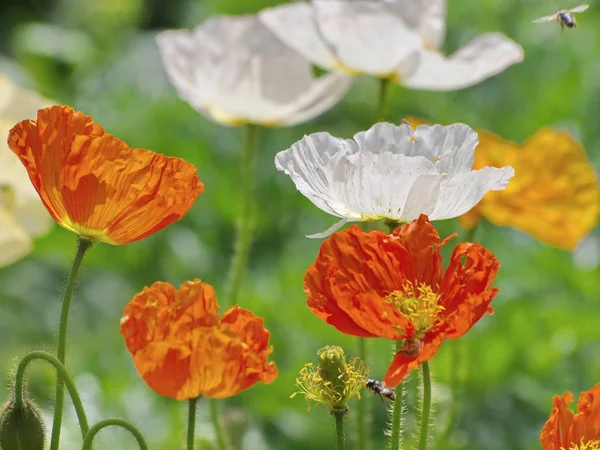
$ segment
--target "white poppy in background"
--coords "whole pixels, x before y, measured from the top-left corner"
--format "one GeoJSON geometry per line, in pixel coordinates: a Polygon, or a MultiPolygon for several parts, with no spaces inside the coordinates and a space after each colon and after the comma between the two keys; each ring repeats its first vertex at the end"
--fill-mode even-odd
{"type": "Polygon", "coordinates": [[[158,47],[166,70],[170,80],[184,100],[201,113],[218,122],[228,125],[238,125],[250,123],[272,126],[291,126],[313,118],[334,106],[349,89],[353,78],[337,74],[326,74],[319,77],[314,76],[311,65],[300,55],[285,45],[266,28],[254,15],[232,17],[224,16],[208,19],[192,31],[184,30],[164,31],[157,36],[158,47]]]}
{"type": "Polygon", "coordinates": [[[276,169],[289,175],[298,190],[320,209],[343,219],[326,231],[309,237],[326,237],[348,222],[389,219],[408,223],[425,213],[431,220],[450,219],[464,214],[476,205],[489,190],[503,190],[514,173],[513,167],[487,167],[473,172],[474,151],[478,143],[478,135],[465,124],[420,126],[414,130],[407,124],[398,126],[388,123],[378,123],[367,131],[357,133],[352,140],[336,138],[325,132],[310,134],[275,156],[276,169]]]}
{"type": "Polygon", "coordinates": [[[328,70],[357,75],[363,74],[391,80],[408,88],[439,91],[454,90],[472,86],[523,60],[523,51],[521,47],[500,33],[488,33],[477,37],[448,57],[439,52],[445,33],[445,1],[434,0],[314,0],[281,5],[261,11],[258,16],[266,26],[283,41],[313,63],[328,70]]]}
{"type": "Polygon", "coordinates": [[[24,119],[35,117],[38,109],[50,105],[49,101],[32,92],[22,89],[5,76],[0,75],[0,267],[8,265],[23,257],[30,252],[33,247],[32,238],[42,235],[48,232],[54,223],[40,199],[29,178],[27,172],[15,154],[10,150],[6,141],[10,129],[17,123],[24,119]]]}

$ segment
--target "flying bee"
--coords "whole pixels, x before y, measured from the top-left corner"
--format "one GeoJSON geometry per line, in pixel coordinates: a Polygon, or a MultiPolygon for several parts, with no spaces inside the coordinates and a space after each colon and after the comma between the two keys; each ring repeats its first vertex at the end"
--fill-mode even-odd
{"type": "Polygon", "coordinates": [[[384,397],[392,402],[396,399],[394,390],[387,387],[384,382],[373,379],[367,379],[365,384],[367,388],[371,390],[380,396],[382,403],[384,398],[384,397]]]}
{"type": "Polygon", "coordinates": [[[542,17],[533,21],[535,23],[542,23],[551,21],[556,20],[561,26],[561,28],[564,32],[564,27],[573,28],[577,26],[577,23],[575,19],[572,14],[575,13],[579,13],[583,12],[588,9],[589,5],[581,5],[576,7],[569,10],[558,10],[553,14],[548,16],[542,17]]]}

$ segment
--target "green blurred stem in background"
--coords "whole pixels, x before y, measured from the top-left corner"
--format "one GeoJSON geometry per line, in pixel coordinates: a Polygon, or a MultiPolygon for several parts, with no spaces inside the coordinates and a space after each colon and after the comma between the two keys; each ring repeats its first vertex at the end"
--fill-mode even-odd
{"type": "MultiPolygon", "coordinates": [[[[60,318],[57,351],[58,360],[65,366],[66,339],[67,337],[67,327],[70,304],[77,278],[85,253],[91,246],[93,241],[85,237],[79,236],[78,239],[76,255],[73,261],[66,285],[60,318]]],[[[64,399],[64,384],[63,377],[57,374],[55,396],[55,405],[50,448],[50,450],[58,450],[60,437],[62,418],[64,399]]]]}
{"type": "Polygon", "coordinates": [[[223,424],[222,419],[219,413],[218,400],[214,399],[210,399],[209,403],[210,405],[210,411],[214,429],[217,441],[217,446],[218,450],[230,450],[230,446],[225,433],[223,424]]]}
{"type": "Polygon", "coordinates": [[[187,450],[193,450],[194,448],[195,428],[195,424],[197,404],[198,397],[188,400],[188,418],[187,441],[187,450]]]}
{"type": "Polygon", "coordinates": [[[384,121],[387,111],[387,96],[388,98],[390,79],[388,78],[382,78],[378,80],[379,82],[379,91],[378,102],[374,118],[374,123],[384,121]]]}
{"type": "Polygon", "coordinates": [[[109,426],[116,426],[124,428],[134,436],[139,446],[140,450],[148,450],[148,447],[144,440],[143,436],[137,428],[129,422],[123,419],[117,418],[108,418],[93,425],[86,436],[83,443],[82,450],[91,450],[92,446],[92,442],[96,434],[102,429],[109,426]]]}
{"type": "MultiPolygon", "coordinates": [[[[364,396],[358,400],[357,407],[357,450],[366,450],[370,449],[370,439],[368,439],[370,435],[371,412],[369,400],[367,396],[364,396]]],[[[359,358],[367,365],[367,357],[366,338],[358,338],[359,358]]]]}
{"type": "MultiPolygon", "coordinates": [[[[391,431],[389,445],[389,449],[394,450],[400,450],[401,443],[402,408],[404,389],[404,381],[395,386],[395,398],[392,411],[391,431]]],[[[403,342],[399,340],[395,342],[394,355],[401,350],[403,342]]]]}
{"type": "Polygon", "coordinates": [[[335,418],[336,438],[337,446],[337,450],[344,450],[345,448],[344,422],[344,417],[346,413],[345,411],[333,411],[332,413],[335,418]]]}
{"type": "Polygon", "coordinates": [[[428,361],[424,361],[422,365],[423,391],[423,396],[422,413],[420,429],[419,450],[426,450],[427,445],[429,422],[431,407],[431,375],[428,361]]]}
{"type": "Polygon", "coordinates": [[[76,412],[82,437],[84,439],[89,429],[88,421],[78,392],[72,379],[61,362],[55,356],[43,351],[32,351],[24,356],[19,363],[15,375],[14,390],[15,408],[23,408],[23,390],[25,370],[30,362],[36,359],[42,359],[54,366],[57,372],[57,378],[62,379],[67,388],[76,412]]]}
{"type": "Polygon", "coordinates": [[[236,225],[236,241],[226,289],[226,307],[236,304],[242,281],[245,273],[254,226],[254,219],[253,214],[255,201],[254,194],[254,168],[256,156],[255,147],[256,136],[258,129],[256,125],[248,124],[246,127],[245,142],[242,162],[240,184],[240,199],[238,215],[236,225]]]}

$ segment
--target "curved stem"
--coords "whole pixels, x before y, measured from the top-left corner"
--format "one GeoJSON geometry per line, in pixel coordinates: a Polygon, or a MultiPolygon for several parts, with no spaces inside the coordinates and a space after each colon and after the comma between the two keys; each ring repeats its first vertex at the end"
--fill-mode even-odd
{"type": "Polygon", "coordinates": [[[255,147],[254,143],[257,130],[256,125],[248,124],[246,127],[245,143],[242,164],[242,171],[240,181],[241,195],[240,199],[239,214],[236,225],[236,240],[234,254],[231,263],[227,286],[227,290],[225,298],[227,307],[236,303],[239,292],[246,268],[252,236],[254,225],[253,213],[254,201],[253,171],[255,159],[255,147]]]}
{"type": "Polygon", "coordinates": [[[136,440],[140,449],[141,450],[149,450],[140,431],[132,424],[124,419],[116,418],[109,418],[98,422],[92,426],[85,438],[83,443],[82,450],[90,450],[92,447],[92,442],[97,433],[102,429],[109,426],[116,426],[124,428],[132,434],[136,440]]]}
{"type": "Polygon", "coordinates": [[[62,379],[70,396],[76,412],[82,437],[84,438],[89,430],[89,426],[80,396],[72,379],[61,362],[55,356],[43,351],[32,351],[24,356],[19,363],[16,371],[14,387],[15,395],[15,405],[17,408],[22,406],[23,402],[23,388],[25,371],[29,363],[36,359],[41,359],[46,361],[55,367],[58,377],[62,379]]]}
{"type": "MultiPolygon", "coordinates": [[[[392,450],[400,450],[401,438],[401,432],[403,405],[404,381],[395,387],[395,399],[393,404],[390,440],[389,448],[392,450]]],[[[395,347],[395,353],[399,351],[402,347],[402,341],[397,341],[395,347]]]]}
{"type": "Polygon", "coordinates": [[[195,427],[195,423],[197,403],[198,397],[189,399],[188,410],[188,418],[187,441],[187,450],[193,450],[194,446],[195,427]]]}
{"type": "Polygon", "coordinates": [[[336,439],[337,445],[337,450],[344,450],[345,446],[344,424],[344,420],[345,412],[341,411],[335,411],[331,414],[333,414],[335,418],[336,439]]]}
{"type": "Polygon", "coordinates": [[[229,450],[230,448],[229,444],[225,435],[224,428],[221,417],[219,413],[217,400],[211,398],[209,402],[210,406],[210,411],[214,429],[217,441],[217,448],[220,450],[229,450]]]}
{"type": "MultiPolygon", "coordinates": [[[[86,237],[79,236],[77,245],[77,249],[67,281],[60,317],[57,350],[58,359],[64,366],[65,362],[66,343],[69,308],[81,263],[86,252],[92,246],[92,241],[86,237]]],[[[62,377],[57,377],[55,395],[55,405],[50,450],[58,450],[60,437],[64,399],[64,386],[62,377]]]]}
{"type": "MultiPolygon", "coordinates": [[[[357,450],[367,450],[369,444],[368,440],[368,436],[370,436],[370,419],[371,411],[367,396],[365,396],[359,400],[357,404],[357,450]]],[[[366,338],[358,338],[359,358],[365,363],[367,363],[367,357],[366,338]]]]}
{"type": "Polygon", "coordinates": [[[379,93],[378,102],[374,118],[374,123],[384,121],[386,115],[387,109],[387,97],[389,90],[389,85],[390,81],[389,78],[383,78],[379,80],[379,93]]]}
{"type": "Polygon", "coordinates": [[[422,365],[423,387],[423,399],[421,423],[420,427],[419,450],[426,450],[427,445],[429,422],[431,407],[431,375],[428,361],[424,361],[422,365]]]}

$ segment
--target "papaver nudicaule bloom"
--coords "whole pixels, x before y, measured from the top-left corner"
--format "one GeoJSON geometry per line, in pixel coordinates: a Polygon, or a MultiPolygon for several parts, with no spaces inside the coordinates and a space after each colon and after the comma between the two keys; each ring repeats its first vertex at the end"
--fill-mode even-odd
{"type": "Polygon", "coordinates": [[[299,191],[320,209],[343,219],[326,231],[308,237],[326,237],[348,222],[389,219],[408,223],[424,213],[431,220],[448,219],[462,215],[475,206],[489,190],[503,190],[514,173],[512,167],[486,167],[473,172],[474,152],[478,142],[478,135],[465,124],[420,126],[415,129],[405,124],[397,126],[389,123],[378,123],[367,131],[357,133],[352,140],[336,138],[325,132],[310,134],[275,156],[275,167],[291,177],[299,191]]]}
{"type": "Polygon", "coordinates": [[[521,47],[500,33],[489,33],[478,36],[447,58],[438,50],[442,45],[445,32],[445,0],[414,0],[410,2],[395,0],[382,1],[378,0],[315,0],[311,2],[297,2],[263,10],[259,15],[264,24],[284,42],[315,64],[325,69],[355,75],[363,74],[391,80],[408,88],[440,91],[460,89],[476,84],[523,60],[523,51],[521,47]]]}
{"type": "Polygon", "coordinates": [[[286,46],[263,25],[255,15],[233,17],[222,16],[208,19],[192,31],[184,30],[173,30],[160,33],[157,38],[160,53],[169,78],[183,99],[201,113],[213,120],[226,125],[240,125],[251,123],[269,126],[291,126],[313,118],[334,106],[350,87],[352,78],[336,74],[326,74],[318,78],[313,75],[311,65],[300,55],[286,46]]]}

